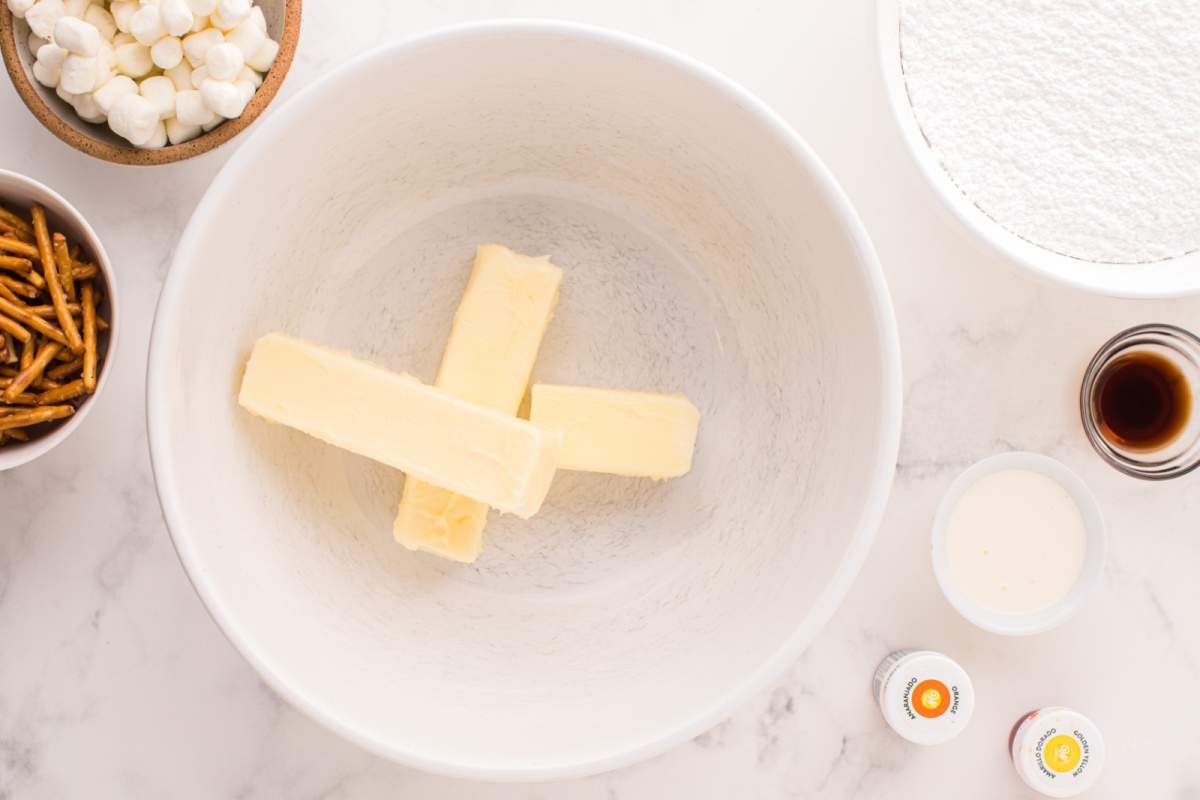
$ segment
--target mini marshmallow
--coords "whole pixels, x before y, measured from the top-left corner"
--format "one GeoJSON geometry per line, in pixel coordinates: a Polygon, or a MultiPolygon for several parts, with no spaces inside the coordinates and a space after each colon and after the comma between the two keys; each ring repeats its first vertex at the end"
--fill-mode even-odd
{"type": "Polygon", "coordinates": [[[42,38],[48,39],[52,38],[55,27],[58,21],[65,13],[65,8],[63,0],[37,0],[37,2],[25,12],[25,19],[33,33],[42,38]]]}
{"type": "Polygon", "coordinates": [[[84,13],[87,7],[91,4],[92,0],[64,0],[64,15],[82,19],[84,13]]]}
{"type": "Polygon", "coordinates": [[[214,129],[223,123],[224,119],[219,116],[214,116],[214,119],[202,126],[202,131],[206,133],[214,129]]]}
{"type": "Polygon", "coordinates": [[[154,69],[149,47],[139,43],[120,45],[115,48],[116,64],[119,71],[135,79],[145,77],[154,69]]]}
{"type": "Polygon", "coordinates": [[[251,0],[219,0],[215,9],[212,13],[210,18],[213,25],[223,30],[232,30],[250,17],[252,9],[251,0]]]}
{"type": "Polygon", "coordinates": [[[86,121],[92,123],[100,123],[106,121],[106,113],[101,109],[92,92],[88,92],[82,94],[76,95],[74,105],[75,110],[80,117],[86,121]]]}
{"type": "Polygon", "coordinates": [[[32,8],[37,0],[8,0],[8,7],[12,14],[18,18],[24,18],[29,10],[32,8]]]}
{"type": "Polygon", "coordinates": [[[116,133],[136,146],[144,145],[151,140],[160,124],[159,114],[151,102],[138,94],[124,95],[112,106],[108,119],[109,126],[116,133]]]}
{"type": "Polygon", "coordinates": [[[199,136],[202,132],[201,126],[197,125],[185,125],[178,121],[177,117],[171,117],[165,121],[165,129],[170,143],[176,145],[190,140],[199,136]]]}
{"type": "Polygon", "coordinates": [[[176,92],[176,113],[175,117],[182,126],[203,126],[213,121],[216,117],[215,113],[205,104],[199,90],[185,90],[176,92]]]}
{"type": "Polygon", "coordinates": [[[203,82],[209,78],[208,70],[207,67],[200,67],[200,68],[193,70],[190,76],[190,81],[193,88],[198,90],[203,82]]]}
{"type": "Polygon", "coordinates": [[[265,34],[267,31],[267,22],[262,8],[257,5],[253,7],[249,20],[265,34]]]}
{"type": "Polygon", "coordinates": [[[144,5],[134,14],[131,20],[131,31],[140,43],[149,47],[166,35],[166,30],[163,24],[160,8],[156,5],[144,5]]]}
{"type": "Polygon", "coordinates": [[[267,39],[257,52],[250,58],[246,59],[246,63],[252,68],[262,73],[269,71],[280,49],[279,44],[271,39],[267,39]]]}
{"type": "Polygon", "coordinates": [[[112,41],[117,32],[117,27],[114,19],[109,11],[98,5],[89,5],[84,12],[83,19],[97,29],[101,37],[108,41],[112,41]]]}
{"type": "Polygon", "coordinates": [[[198,68],[205,64],[207,53],[211,47],[224,43],[223,34],[218,30],[210,28],[203,31],[186,36],[183,40],[183,47],[185,56],[193,68],[198,68]]]}
{"type": "Polygon", "coordinates": [[[195,88],[191,82],[191,78],[192,70],[186,61],[181,61],[178,65],[169,69],[165,70],[164,74],[171,79],[177,91],[181,91],[190,90],[195,88]]]}
{"type": "Polygon", "coordinates": [[[265,32],[256,25],[253,19],[249,19],[225,35],[226,42],[235,46],[241,51],[244,60],[253,56],[262,46],[267,38],[265,32]]]}
{"type": "Polygon", "coordinates": [[[256,89],[262,84],[263,80],[261,75],[257,72],[249,67],[244,67],[235,82],[248,82],[256,89]]]}
{"type": "Polygon", "coordinates": [[[65,61],[69,53],[66,49],[52,43],[42,47],[38,52],[36,58],[37,62],[49,68],[60,69],[65,61]]]}
{"type": "Polygon", "coordinates": [[[252,82],[241,80],[234,81],[235,88],[241,93],[243,109],[247,105],[253,97],[256,91],[256,87],[252,82]]]}
{"type": "Polygon", "coordinates": [[[212,14],[217,6],[217,0],[187,0],[188,5],[191,13],[197,17],[206,17],[212,14]]]}
{"type": "Polygon", "coordinates": [[[128,44],[137,44],[136,37],[129,33],[125,32],[118,32],[114,37],[112,41],[113,48],[116,48],[128,44]]]}
{"type": "Polygon", "coordinates": [[[213,46],[209,49],[206,55],[205,65],[211,78],[220,81],[231,81],[235,79],[245,65],[242,52],[236,45],[226,43],[213,46]]]}
{"type": "Polygon", "coordinates": [[[169,36],[161,39],[152,46],[150,51],[153,63],[158,67],[164,70],[168,70],[180,64],[183,59],[182,40],[174,36],[169,36]]]}
{"type": "Polygon", "coordinates": [[[110,113],[113,105],[124,96],[132,94],[138,94],[139,90],[137,83],[127,75],[117,75],[102,86],[94,91],[93,96],[97,104],[106,115],[110,113]]]}
{"type": "Polygon", "coordinates": [[[159,6],[164,27],[169,35],[179,37],[189,33],[193,26],[194,18],[185,0],[161,0],[159,6]]]}
{"type": "Polygon", "coordinates": [[[96,58],[77,55],[72,53],[68,55],[63,64],[61,70],[60,84],[64,90],[74,94],[89,92],[95,88],[98,68],[96,58]]]}
{"type": "Polygon", "coordinates": [[[57,45],[73,53],[88,57],[94,57],[100,50],[101,36],[96,27],[81,19],[69,16],[63,16],[57,22],[54,29],[54,40],[57,45]]]}
{"type": "Polygon", "coordinates": [[[175,114],[175,101],[176,89],[172,80],[164,75],[147,78],[142,81],[139,88],[140,94],[152,103],[158,111],[160,119],[165,120],[175,114]]]}
{"type": "Polygon", "coordinates": [[[166,145],[168,141],[168,137],[165,124],[160,121],[147,141],[137,146],[149,149],[155,149],[160,148],[166,145]]]}
{"type": "Polygon", "coordinates": [[[50,43],[50,41],[42,38],[31,32],[30,32],[26,41],[29,51],[35,58],[41,48],[50,43]]]}
{"type": "Polygon", "coordinates": [[[76,96],[73,94],[66,91],[59,85],[56,89],[56,95],[62,100],[68,104],[73,106],[76,101],[76,96]]]}
{"type": "Polygon", "coordinates": [[[102,49],[99,54],[95,57],[95,70],[93,84],[93,90],[106,84],[115,74],[114,66],[115,64],[115,57],[112,53],[102,49]]]}
{"type": "Polygon", "coordinates": [[[109,8],[109,10],[119,31],[125,33],[131,33],[131,29],[132,17],[140,8],[137,0],[113,0],[109,8]]]}
{"type": "Polygon", "coordinates": [[[32,70],[34,77],[39,83],[48,88],[54,88],[58,86],[61,78],[61,67],[55,66],[49,66],[40,61],[34,63],[32,70]]]}
{"type": "Polygon", "coordinates": [[[211,27],[210,17],[206,16],[197,16],[193,18],[195,20],[191,30],[193,33],[202,31],[211,27]]]}
{"type": "Polygon", "coordinates": [[[217,114],[227,119],[239,117],[243,112],[248,98],[244,98],[242,93],[232,82],[209,79],[203,82],[199,91],[205,105],[217,114]]]}

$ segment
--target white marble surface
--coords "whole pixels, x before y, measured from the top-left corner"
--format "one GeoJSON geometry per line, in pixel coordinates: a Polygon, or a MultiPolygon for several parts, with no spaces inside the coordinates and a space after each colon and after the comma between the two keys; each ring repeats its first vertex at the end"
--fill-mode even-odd
{"type": "Polygon", "coordinates": [[[941,208],[906,157],[885,104],[875,52],[871,0],[729,2],[722,0],[309,0],[300,51],[285,97],[360,50],[445,23],[491,16],[565,16],[640,33],[707,61],[763,97],[795,125],[840,178],[873,235],[893,291],[904,345],[906,424],[895,491],[875,549],[845,604],[808,652],[785,677],[713,730],[657,759],[610,774],[553,785],[484,785],[426,775],[379,760],[336,737],[278,700],[224,639],[194,594],[173,552],[153,491],[143,423],[144,362],[154,304],[175,240],[208,182],[237,144],[183,165],[141,171],[105,165],[69,150],[37,125],[7,85],[0,89],[0,165],[44,180],[77,204],[108,244],[123,290],[125,334],[111,389],[70,442],[36,464],[0,476],[0,798],[562,798],[1025,798],[1004,753],[1009,726],[1024,710],[1049,703],[1073,705],[1098,720],[1110,745],[1108,772],[1090,797],[1200,799],[1200,583],[1200,474],[1164,485],[1140,483],[1109,470],[1088,448],[1077,421],[1074,396],[1085,362],[1103,339],[1128,324],[1159,319],[1200,329],[1200,301],[1132,302],[1095,298],[1036,282],[977,245],[941,208]],[[1010,641],[975,630],[951,611],[934,584],[927,553],[929,524],[939,496],[959,469],[981,456],[1012,447],[1046,452],[1076,468],[1097,493],[1111,526],[1111,555],[1101,590],[1072,625],[1050,634],[1010,641]],[[980,706],[970,729],[954,743],[926,750],[905,744],[885,730],[867,690],[873,667],[889,649],[915,645],[943,650],[959,658],[974,676],[980,706]]]}

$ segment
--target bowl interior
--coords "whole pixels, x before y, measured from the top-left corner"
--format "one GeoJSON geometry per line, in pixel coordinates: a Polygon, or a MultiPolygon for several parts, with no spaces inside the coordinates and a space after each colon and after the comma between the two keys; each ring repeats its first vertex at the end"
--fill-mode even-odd
{"type": "Polygon", "coordinates": [[[1048,250],[1011,232],[973,203],[959,188],[944,168],[922,132],[911,107],[904,80],[901,56],[900,9],[903,0],[882,0],[877,4],[879,50],[884,83],[902,136],[918,167],[948,210],[978,237],[1010,259],[1039,275],[1067,285],[1112,296],[1138,298],[1175,297],[1200,293],[1200,250],[1159,262],[1132,264],[1113,264],[1085,261],[1048,250]]]}
{"type": "Polygon", "coordinates": [[[695,65],[622,37],[570,27],[527,23],[460,29],[380,51],[336,73],[273,117],[218,178],[183,238],[160,306],[150,376],[151,437],[160,493],[182,559],[217,619],[278,689],[323,720],[382,753],[426,768],[497,777],[558,775],[605,768],[700,731],[739,695],[779,671],[832,612],[865,554],[890,483],[899,413],[897,353],[886,289],[853,213],[808,149],[747,97],[695,65]],[[408,552],[390,539],[402,475],[241,413],[234,402],[245,358],[258,335],[281,329],[432,380],[476,245],[493,241],[553,258],[565,272],[560,301],[535,371],[534,380],[686,392],[703,413],[693,472],[669,483],[561,472],[541,513],[529,522],[492,513],[480,561],[463,566],[408,552]]]}
{"type": "MultiPolygon", "coordinates": [[[[205,140],[215,145],[222,143],[247,125],[267,103],[252,101],[241,118],[227,121],[211,131],[191,141],[154,150],[145,150],[135,147],[112,131],[106,123],[89,123],[80,118],[72,106],[60,98],[55,90],[44,86],[34,78],[32,70],[35,58],[28,45],[29,27],[24,21],[13,18],[4,10],[7,25],[0,26],[0,35],[12,35],[11,47],[19,66],[19,75],[12,75],[51,113],[53,122],[47,124],[61,123],[66,129],[54,129],[55,134],[91,154],[111,160],[145,163],[164,163],[204,152],[208,147],[200,147],[201,140],[205,140]],[[122,151],[131,155],[121,157],[122,151]]],[[[294,41],[288,43],[288,0],[255,0],[255,4],[262,8],[270,37],[281,42],[280,56],[270,72],[285,73],[290,63],[294,41]]],[[[282,74],[278,82],[266,80],[258,92],[268,103],[282,81],[282,74]]],[[[291,0],[298,10],[300,0],[291,0]]],[[[292,24],[298,29],[298,14],[292,24]]]]}
{"type": "Polygon", "coordinates": [[[935,575],[944,594],[953,607],[969,621],[985,630],[1004,635],[1028,635],[1047,631],[1067,621],[1079,608],[1096,587],[1102,577],[1106,548],[1105,524],[1097,502],[1085,483],[1072,471],[1059,461],[1036,453],[1012,452],[995,455],[980,461],[964,472],[954,481],[940,504],[933,526],[932,557],[935,575]],[[950,516],[962,495],[985,476],[1009,469],[1033,470],[1053,478],[1072,496],[1083,517],[1086,534],[1086,552],[1081,573],[1069,593],[1059,603],[1032,614],[1011,614],[999,613],[977,603],[958,586],[950,566],[947,551],[947,530],[950,516]]]}
{"type": "Polygon", "coordinates": [[[95,393],[82,404],[77,412],[47,434],[26,443],[10,442],[0,449],[0,473],[34,460],[64,441],[81,423],[106,386],[112,354],[116,352],[119,323],[118,304],[110,261],[95,232],[70,203],[47,187],[29,178],[0,169],[0,202],[15,211],[24,214],[34,202],[45,207],[49,230],[62,232],[70,242],[79,243],[101,270],[98,277],[103,297],[97,308],[98,315],[111,323],[107,336],[98,337],[98,361],[97,387],[95,393]]]}

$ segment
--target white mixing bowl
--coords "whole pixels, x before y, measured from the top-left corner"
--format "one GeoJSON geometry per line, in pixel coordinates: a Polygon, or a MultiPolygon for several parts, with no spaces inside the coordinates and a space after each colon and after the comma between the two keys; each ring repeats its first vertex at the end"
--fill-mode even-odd
{"type": "Polygon", "coordinates": [[[199,206],[181,242],[160,302],[150,357],[148,399],[151,448],[161,501],[181,559],[216,621],[272,686],[313,717],[378,753],[427,770],[497,779],[539,779],[603,771],[658,752],[706,729],[787,668],[832,614],[866,555],[888,493],[897,451],[901,403],[897,338],[885,283],[866,234],[833,178],[796,134],[752,96],[694,61],[622,35],[566,24],[518,22],[454,28],[376,51],[335,72],[272,115],[232,158],[199,206]],[[390,536],[402,475],[241,411],[234,400],[250,345],[267,331],[283,330],[431,380],[477,244],[493,241],[553,258],[565,271],[562,294],[534,375],[544,381],[685,391],[703,412],[694,470],[683,479],[661,482],[561,472],[542,512],[530,522],[493,514],[480,561],[464,566],[405,551],[390,536]]]}

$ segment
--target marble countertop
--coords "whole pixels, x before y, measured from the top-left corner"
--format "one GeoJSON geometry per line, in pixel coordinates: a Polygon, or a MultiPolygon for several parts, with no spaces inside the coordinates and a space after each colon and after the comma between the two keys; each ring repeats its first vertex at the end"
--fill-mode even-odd
{"type": "Polygon", "coordinates": [[[609,774],[556,784],[490,786],[423,774],[370,756],[287,706],[266,687],[211,622],[175,558],[153,489],[144,428],[144,370],[151,319],[176,240],[203,191],[238,143],[184,164],[143,170],[107,165],[72,151],[41,129],[6,82],[0,90],[0,166],[44,180],[74,202],[106,241],[123,289],[125,333],[111,388],[73,439],[37,463],[0,476],[0,798],[369,798],[639,800],[653,798],[1027,798],[1005,755],[1006,736],[1019,714],[1043,704],[1070,704],[1095,718],[1111,751],[1106,774],[1090,798],[1200,799],[1200,521],[1200,474],[1158,486],[1122,477],[1091,452],[1080,428],[1074,399],[1086,360],[1107,337],[1131,323],[1165,320],[1200,330],[1200,301],[1144,302],[1109,300],[1039,283],[978,244],[942,208],[907,157],[886,105],[875,48],[872,0],[606,0],[309,0],[298,58],[282,94],[286,97],[361,50],[446,23],[495,16],[561,16],[635,32],[705,60],[764,98],[798,128],[842,182],[874,238],[894,296],[905,354],[905,428],[895,489],[872,555],[839,612],[788,675],[715,728],[659,758],[609,774]],[[1014,640],[986,634],[960,619],[937,591],[927,553],[929,525],[939,497],[958,471],[983,455],[1014,448],[1044,451],[1076,469],[1096,492],[1110,525],[1110,558],[1100,590],[1071,624],[1050,634],[1014,640]],[[886,652],[909,645],[944,650],[972,673],[980,700],[975,720],[961,738],[935,749],[908,745],[886,730],[868,691],[872,670],[886,652]]]}

